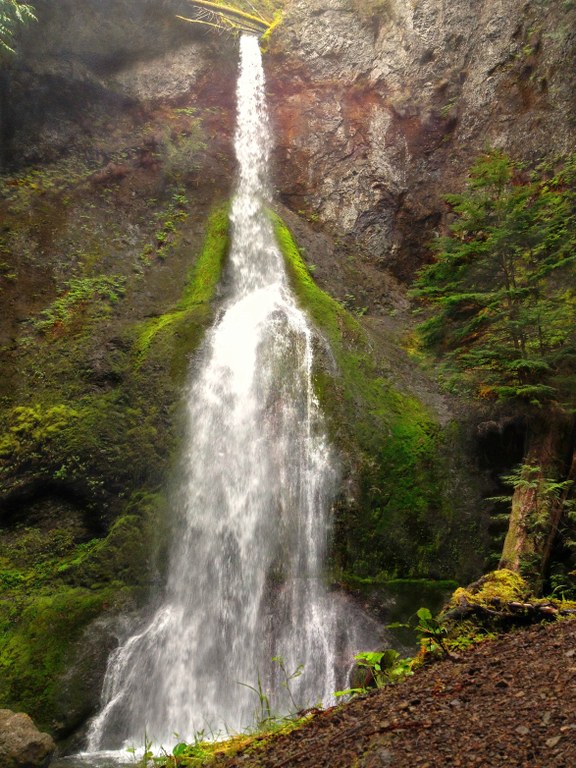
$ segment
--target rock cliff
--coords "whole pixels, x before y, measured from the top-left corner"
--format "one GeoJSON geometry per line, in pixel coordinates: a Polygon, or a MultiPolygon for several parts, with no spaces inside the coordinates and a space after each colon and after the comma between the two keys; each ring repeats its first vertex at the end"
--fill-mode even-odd
{"type": "Polygon", "coordinates": [[[427,257],[426,244],[447,222],[442,195],[460,189],[472,160],[489,145],[532,163],[573,149],[576,126],[575,100],[576,10],[573,2],[522,0],[457,0],[296,0],[290,4],[269,51],[268,68],[279,139],[278,186],[287,205],[327,224],[339,236],[349,236],[368,250],[374,263],[406,280],[427,257]]]}

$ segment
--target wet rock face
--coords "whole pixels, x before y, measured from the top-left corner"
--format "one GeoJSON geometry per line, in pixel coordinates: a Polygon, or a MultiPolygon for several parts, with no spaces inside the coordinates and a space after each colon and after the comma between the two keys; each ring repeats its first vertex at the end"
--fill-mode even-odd
{"type": "Polygon", "coordinates": [[[320,219],[339,235],[350,235],[370,251],[375,264],[392,269],[400,278],[408,279],[427,256],[426,244],[444,224],[443,195],[459,188],[473,159],[489,145],[531,162],[571,150],[576,128],[576,112],[572,95],[576,81],[573,65],[576,49],[576,10],[566,3],[562,5],[523,0],[493,0],[479,4],[474,0],[446,3],[434,0],[297,0],[289,8],[286,18],[273,40],[268,63],[269,80],[278,135],[278,184],[286,204],[320,219]]]}
{"type": "Polygon", "coordinates": [[[180,102],[189,107],[191,93],[200,106],[215,104],[233,114],[233,83],[236,65],[236,41],[227,38],[219,39],[198,31],[198,27],[179,20],[176,16],[189,11],[189,4],[182,0],[63,0],[57,3],[40,0],[36,4],[38,21],[27,26],[21,34],[18,58],[7,62],[10,68],[0,74],[0,162],[10,169],[54,160],[60,155],[95,145],[104,120],[110,120],[110,132],[116,124],[130,115],[136,124],[145,121],[145,113],[165,102],[180,102]],[[214,57],[218,59],[219,78],[214,78],[214,57]]]}

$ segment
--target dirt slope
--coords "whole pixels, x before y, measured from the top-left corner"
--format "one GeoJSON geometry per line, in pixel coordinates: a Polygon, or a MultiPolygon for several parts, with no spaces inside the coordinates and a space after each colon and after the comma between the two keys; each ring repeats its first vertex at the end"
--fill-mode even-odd
{"type": "Polygon", "coordinates": [[[403,684],[378,691],[346,705],[325,711],[300,730],[278,738],[260,752],[219,759],[215,764],[220,768],[244,767],[375,768],[383,766],[398,768],[452,768],[458,766],[492,768],[574,768],[576,764],[576,621],[566,621],[545,626],[539,625],[478,646],[461,656],[455,663],[444,661],[422,670],[403,684]]]}

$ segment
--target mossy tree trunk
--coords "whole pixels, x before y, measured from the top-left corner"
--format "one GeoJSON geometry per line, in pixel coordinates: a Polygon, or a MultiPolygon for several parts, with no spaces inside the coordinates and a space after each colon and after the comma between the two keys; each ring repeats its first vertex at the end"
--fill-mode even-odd
{"type": "Polygon", "coordinates": [[[574,418],[557,409],[548,412],[530,423],[527,434],[524,461],[512,481],[514,487],[509,524],[499,568],[507,568],[522,574],[530,583],[536,592],[541,591],[558,530],[563,518],[576,476],[576,459],[574,451],[574,418]]]}

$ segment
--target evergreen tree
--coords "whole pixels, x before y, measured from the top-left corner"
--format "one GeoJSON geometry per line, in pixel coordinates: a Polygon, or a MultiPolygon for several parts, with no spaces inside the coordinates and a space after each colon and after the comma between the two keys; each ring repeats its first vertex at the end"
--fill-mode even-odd
{"type": "Polygon", "coordinates": [[[0,0],[0,55],[3,53],[14,53],[13,44],[13,39],[17,29],[21,25],[31,20],[35,20],[35,13],[32,5],[14,0],[0,0]]]}
{"type": "Polygon", "coordinates": [[[448,196],[454,217],[449,233],[435,243],[436,261],[419,272],[413,293],[425,301],[431,309],[430,318],[419,326],[424,342],[438,354],[446,373],[481,397],[508,402],[513,409],[522,406],[528,421],[525,457],[515,482],[509,529],[501,564],[519,570],[540,583],[550,556],[552,543],[570,495],[576,472],[573,450],[576,371],[576,154],[566,158],[559,170],[544,166],[531,174],[501,152],[491,152],[480,158],[472,168],[465,192],[448,196]],[[562,493],[548,493],[551,487],[562,487],[562,493]]]}
{"type": "Polygon", "coordinates": [[[452,369],[481,397],[521,399],[535,405],[556,402],[574,404],[576,341],[576,155],[570,157],[554,176],[544,169],[531,177],[503,154],[494,152],[481,158],[472,168],[467,191],[446,197],[456,216],[448,235],[439,239],[435,246],[437,261],[423,269],[417,279],[414,293],[428,301],[433,306],[433,315],[419,327],[425,342],[438,352],[448,370],[452,369]]]}

